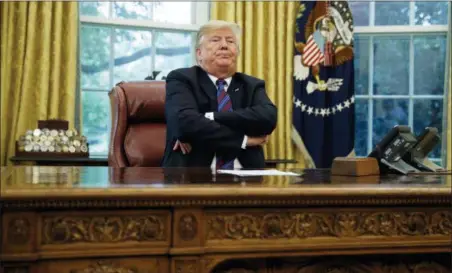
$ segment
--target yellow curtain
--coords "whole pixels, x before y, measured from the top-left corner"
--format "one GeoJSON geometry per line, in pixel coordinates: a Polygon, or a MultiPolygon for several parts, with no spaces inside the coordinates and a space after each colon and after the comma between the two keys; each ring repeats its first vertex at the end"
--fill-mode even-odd
{"type": "Polygon", "coordinates": [[[36,128],[38,120],[53,119],[63,119],[69,121],[70,127],[74,125],[76,94],[78,18],[78,2],[45,2],[40,1],[36,2],[0,2],[1,34],[0,38],[1,56],[0,64],[1,72],[0,82],[1,96],[1,133],[0,166],[9,165],[9,158],[15,154],[15,142],[19,136],[25,133],[27,129],[36,128]]]}
{"type": "Polygon", "coordinates": [[[265,148],[266,159],[295,159],[299,162],[295,166],[301,168],[311,166],[311,160],[305,153],[301,153],[295,146],[291,138],[292,127],[293,53],[295,26],[295,20],[299,2],[286,1],[274,2],[265,1],[255,2],[229,1],[231,2],[212,2],[211,19],[218,20],[232,21],[238,23],[242,28],[241,52],[238,61],[238,71],[266,80],[266,89],[270,99],[278,106],[278,125],[265,148]]]}

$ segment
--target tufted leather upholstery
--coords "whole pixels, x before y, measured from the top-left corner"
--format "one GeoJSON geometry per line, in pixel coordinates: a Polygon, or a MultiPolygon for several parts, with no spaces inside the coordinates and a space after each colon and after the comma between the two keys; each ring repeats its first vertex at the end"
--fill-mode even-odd
{"type": "Polygon", "coordinates": [[[108,164],[113,167],[146,166],[155,167],[160,166],[165,147],[166,127],[164,110],[165,96],[165,81],[136,81],[134,82],[122,82],[117,84],[109,93],[111,109],[112,126],[111,130],[109,151],[108,158],[108,164]]]}

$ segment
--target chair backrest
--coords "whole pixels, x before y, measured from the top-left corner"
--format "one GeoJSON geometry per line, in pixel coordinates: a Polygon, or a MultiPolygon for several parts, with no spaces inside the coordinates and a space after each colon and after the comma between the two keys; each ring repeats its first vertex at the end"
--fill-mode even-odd
{"type": "Polygon", "coordinates": [[[155,167],[160,166],[164,153],[166,134],[166,128],[164,108],[165,100],[165,81],[137,81],[133,82],[122,82],[117,84],[109,93],[112,123],[108,159],[109,166],[116,167],[139,166],[146,166],[155,167]]]}

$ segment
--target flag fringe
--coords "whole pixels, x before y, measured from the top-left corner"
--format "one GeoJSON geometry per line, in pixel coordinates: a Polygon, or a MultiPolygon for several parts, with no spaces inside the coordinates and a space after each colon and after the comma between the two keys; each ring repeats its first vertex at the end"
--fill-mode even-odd
{"type": "MultiPolygon", "coordinates": [[[[307,150],[301,137],[295,128],[292,125],[292,131],[291,135],[292,139],[297,147],[302,153],[306,162],[308,168],[316,168],[315,163],[307,150]]],[[[356,157],[355,151],[354,147],[346,157],[350,158],[352,157],[356,157]]]]}
{"type": "Polygon", "coordinates": [[[317,168],[315,167],[315,163],[313,160],[311,156],[307,150],[301,137],[295,128],[292,125],[292,133],[291,135],[292,139],[297,147],[302,153],[306,162],[306,167],[309,168],[317,168]]]}

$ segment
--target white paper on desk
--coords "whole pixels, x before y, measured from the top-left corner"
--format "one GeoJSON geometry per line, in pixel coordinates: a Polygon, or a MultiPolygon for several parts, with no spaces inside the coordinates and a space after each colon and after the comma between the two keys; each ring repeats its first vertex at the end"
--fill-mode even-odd
{"type": "Polygon", "coordinates": [[[218,173],[224,174],[228,174],[240,176],[299,176],[300,174],[295,173],[291,172],[287,172],[279,171],[275,169],[271,169],[269,170],[217,170],[218,173]]]}

